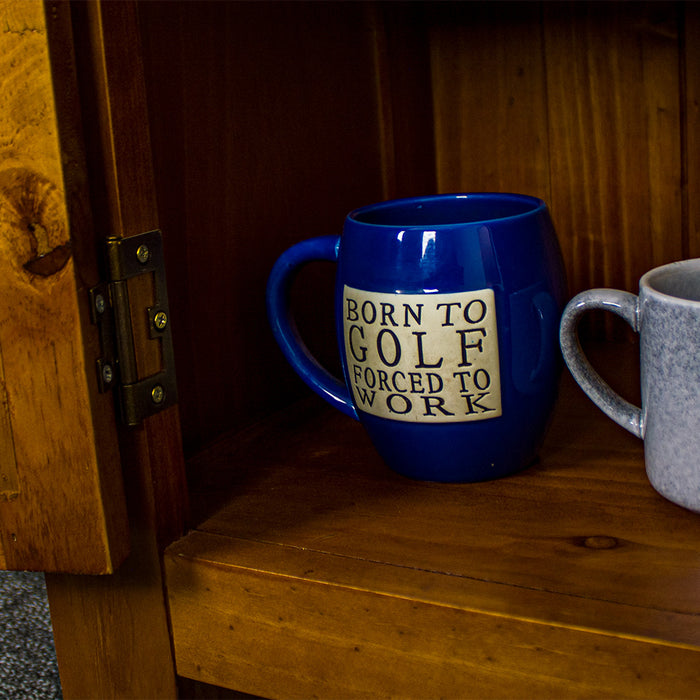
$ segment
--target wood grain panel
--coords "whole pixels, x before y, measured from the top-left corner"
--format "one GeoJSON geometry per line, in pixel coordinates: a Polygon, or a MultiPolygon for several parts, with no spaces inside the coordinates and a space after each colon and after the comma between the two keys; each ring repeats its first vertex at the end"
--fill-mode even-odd
{"type": "Polygon", "coordinates": [[[684,165],[686,169],[684,208],[687,218],[684,245],[684,257],[700,257],[700,43],[697,39],[700,34],[700,6],[696,3],[684,3],[684,32],[683,36],[684,58],[683,70],[685,81],[683,98],[685,137],[684,165]]]}
{"type": "MultiPolygon", "coordinates": [[[[72,12],[75,33],[83,39],[76,46],[86,140],[88,147],[88,170],[93,175],[91,192],[97,245],[101,245],[107,236],[128,237],[159,228],[144,79],[138,28],[138,8],[135,2],[113,3],[79,4],[72,12]]],[[[157,502],[168,503],[174,519],[166,528],[174,537],[183,529],[187,511],[187,500],[181,444],[177,436],[180,428],[178,410],[157,414],[134,430],[123,430],[120,434],[122,449],[134,457],[134,465],[125,460],[128,474],[138,474],[157,502]]],[[[130,280],[129,290],[133,323],[141,326],[134,330],[137,361],[142,375],[152,374],[161,364],[160,341],[148,339],[146,309],[154,303],[154,280],[151,276],[130,280]]],[[[170,237],[166,229],[163,234],[165,251],[170,247],[170,237]]],[[[157,537],[169,537],[157,528],[157,537]]]]}
{"type": "MultiPolygon", "coordinates": [[[[131,534],[131,553],[115,575],[103,578],[63,575],[46,576],[62,686],[66,697],[176,697],[176,684],[163,589],[160,554],[165,543],[182,534],[187,517],[187,501],[178,410],[173,406],[132,429],[122,428],[119,434],[131,534]]],[[[130,2],[94,2],[73,4],[70,9],[76,45],[76,57],[95,225],[95,248],[109,235],[130,236],[159,227],[153,178],[136,5],[130,2]]],[[[145,327],[145,309],[153,293],[151,280],[147,278],[140,289],[130,288],[132,311],[145,327]]],[[[150,373],[157,365],[149,362],[151,340],[135,332],[141,372],[150,373]]],[[[163,232],[167,250],[168,231],[163,232]]]]}
{"type": "MultiPolygon", "coordinates": [[[[537,464],[507,479],[477,484],[436,484],[409,480],[392,473],[376,455],[360,426],[315,400],[216,444],[192,465],[210,475],[210,487],[230,494],[222,508],[165,553],[178,673],[268,697],[321,695],[351,697],[459,697],[467,683],[478,697],[623,697],[694,696],[698,681],[700,595],[698,591],[700,524],[697,516],[666,501],[653,491],[644,474],[642,443],[606,419],[566,377],[555,419],[537,464]]],[[[632,347],[622,346],[595,355],[608,365],[616,358],[626,395],[638,382],[632,347]]]]}
{"type": "Polygon", "coordinates": [[[539,4],[535,3],[437,3],[429,8],[435,132],[438,184],[440,191],[511,191],[538,196],[548,201],[550,197],[547,107],[539,4]]]}
{"type": "MultiPolygon", "coordinates": [[[[384,197],[372,26],[362,3],[199,3],[143,3],[140,9],[145,50],[155,162],[163,227],[179,242],[170,252],[168,278],[175,281],[171,303],[180,383],[184,438],[189,453],[233,424],[242,424],[300,395],[302,385],[279,353],[268,327],[264,303],[266,280],[275,258],[289,245],[312,236],[340,233],[346,212],[384,197]]],[[[308,344],[326,365],[338,366],[333,320],[333,267],[317,265],[300,279],[297,321],[308,344]]]]}
{"type": "MultiPolygon", "coordinates": [[[[308,569],[294,574],[279,573],[280,564],[293,554],[269,545],[240,543],[244,558],[226,556],[238,544],[196,534],[168,552],[166,563],[179,674],[269,697],[307,698],[312,696],[354,698],[463,697],[465,693],[482,698],[687,697],[698,681],[698,650],[539,621],[530,617],[501,616],[473,608],[472,601],[456,604],[427,602],[417,591],[401,595],[374,588],[378,566],[366,561],[337,560],[338,569],[345,569],[349,583],[337,583],[326,579],[328,558],[298,551],[293,553],[308,569]],[[255,564],[245,565],[248,553],[255,564]]],[[[439,598],[438,583],[425,573],[418,587],[436,586],[431,592],[439,598]]],[[[382,572],[400,582],[405,573],[399,569],[382,572]]],[[[414,578],[415,571],[408,569],[406,579],[414,578]]]]}
{"type": "MultiPolygon", "coordinates": [[[[0,293],[0,335],[7,401],[17,463],[16,498],[0,503],[0,540],[8,568],[109,573],[124,559],[128,546],[126,516],[111,398],[98,396],[94,364],[97,333],[89,327],[83,278],[91,274],[73,241],[85,234],[86,218],[76,215],[86,198],[73,190],[73,170],[81,168],[75,147],[63,161],[61,120],[71,121],[73,113],[64,111],[74,94],[74,77],[64,71],[71,62],[71,53],[50,56],[44,5],[40,2],[3,3],[1,7],[0,54],[3,102],[0,111],[0,293]],[[55,69],[65,81],[67,91],[54,100],[51,61],[56,58],[55,69]]],[[[65,6],[48,6],[49,31],[66,22],[65,6]]]]}
{"type": "MultiPolygon", "coordinates": [[[[513,6],[498,4],[439,5],[431,14],[431,46],[438,181],[441,191],[464,189],[518,190],[544,197],[550,206],[564,254],[572,294],[593,286],[613,286],[635,291],[639,276],[652,266],[689,256],[697,227],[692,193],[684,204],[682,195],[687,166],[689,194],[694,180],[696,139],[693,119],[697,120],[695,41],[690,40],[695,10],[689,7],[683,36],[683,9],[670,3],[529,3],[513,6]]],[[[598,329],[614,332],[614,323],[606,320],[598,329]]]]}
{"type": "MultiPolygon", "coordinates": [[[[13,436],[7,396],[3,363],[0,354],[0,500],[14,498],[18,495],[19,483],[13,436]]],[[[0,547],[0,568],[4,569],[6,565],[0,547]]]]}
{"type": "Polygon", "coordinates": [[[643,469],[642,443],[596,414],[594,405],[571,406],[572,385],[568,387],[540,463],[521,475],[479,485],[437,485],[398,479],[379,460],[359,425],[332,414],[311,417],[302,413],[275,426],[278,432],[289,430],[294,439],[273,445],[267,432],[219,445],[213,455],[204,455],[196,462],[201,472],[208,469],[223,492],[235,493],[228,505],[197,527],[202,531],[294,547],[319,548],[334,555],[399,563],[419,570],[448,571],[455,575],[502,582],[530,589],[543,589],[578,598],[588,597],[646,608],[667,609],[694,615],[700,606],[693,573],[700,562],[695,546],[700,536],[700,521],[691,513],[682,511],[661,499],[648,483],[643,469]],[[604,556],[592,555],[582,544],[587,536],[603,533],[621,545],[604,556]],[[665,580],[663,588],[647,584],[652,560],[656,576],[665,580]],[[285,493],[284,501],[269,507],[271,493],[285,493]],[[683,527],[670,541],[668,535],[681,519],[683,527]],[[586,422],[572,439],[570,426],[586,422]],[[287,471],[280,464],[297,466],[287,471]]]}
{"type": "Polygon", "coordinates": [[[431,194],[437,191],[429,35],[430,12],[424,3],[411,2],[367,3],[367,9],[374,47],[379,136],[382,156],[381,171],[384,183],[383,199],[431,194]]]}
{"type": "Polygon", "coordinates": [[[551,203],[568,270],[572,293],[594,286],[612,286],[636,292],[638,277],[650,267],[683,257],[681,194],[681,134],[677,5],[670,4],[596,3],[558,4],[544,3],[550,153],[551,203]]]}

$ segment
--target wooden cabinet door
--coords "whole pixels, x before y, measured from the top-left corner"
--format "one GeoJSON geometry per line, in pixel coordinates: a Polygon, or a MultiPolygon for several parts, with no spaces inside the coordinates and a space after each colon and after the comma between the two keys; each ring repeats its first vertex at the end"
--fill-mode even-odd
{"type": "MultiPolygon", "coordinates": [[[[118,428],[111,392],[99,393],[96,364],[101,352],[97,328],[91,323],[88,290],[100,281],[98,259],[103,238],[133,236],[158,227],[145,106],[133,9],[129,3],[83,3],[0,0],[0,335],[0,568],[88,574],[113,572],[127,556],[132,538],[127,511],[160,541],[178,535],[185,494],[177,408],[153,417],[137,428],[118,428]]],[[[142,330],[147,321],[141,314],[133,329],[140,376],[158,372],[159,350],[142,330]]],[[[130,287],[131,306],[146,308],[154,292],[147,277],[130,287]]]]}
{"type": "MultiPolygon", "coordinates": [[[[70,103],[73,94],[70,56],[55,56],[59,65],[53,68],[49,34],[67,30],[61,7],[45,6],[39,1],[16,2],[1,0],[0,11],[0,321],[0,568],[101,573],[112,572],[128,552],[128,527],[112,398],[97,392],[95,362],[99,354],[97,332],[89,323],[87,288],[97,282],[97,259],[87,242],[91,225],[84,184],[84,167],[77,142],[64,151],[64,141],[80,135],[70,103]]],[[[64,50],[71,46],[64,35],[59,42],[64,50]]]]}

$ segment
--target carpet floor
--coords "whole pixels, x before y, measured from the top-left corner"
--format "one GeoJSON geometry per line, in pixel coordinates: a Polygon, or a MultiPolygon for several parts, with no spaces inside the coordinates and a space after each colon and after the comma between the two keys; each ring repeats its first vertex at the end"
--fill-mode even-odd
{"type": "Polygon", "coordinates": [[[61,688],[54,645],[44,578],[43,574],[0,571],[0,700],[45,700],[62,698],[61,688]]]}

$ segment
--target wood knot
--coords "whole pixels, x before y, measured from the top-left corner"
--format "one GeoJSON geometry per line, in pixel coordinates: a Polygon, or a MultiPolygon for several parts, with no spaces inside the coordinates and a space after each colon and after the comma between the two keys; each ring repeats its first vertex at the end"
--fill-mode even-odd
{"type": "Polygon", "coordinates": [[[34,274],[46,277],[53,275],[62,269],[66,264],[71,255],[71,248],[69,244],[61,244],[52,248],[46,229],[42,224],[29,222],[27,226],[30,236],[30,245],[33,256],[22,267],[34,274]]]}
{"type": "Polygon", "coordinates": [[[59,189],[51,182],[40,174],[27,169],[13,168],[0,172],[0,203],[5,214],[3,224],[8,225],[6,243],[11,261],[25,270],[35,275],[47,277],[55,274],[64,268],[71,256],[71,248],[67,229],[63,198],[59,189]]]}
{"type": "Polygon", "coordinates": [[[620,544],[616,538],[610,536],[600,535],[594,535],[586,537],[577,538],[576,544],[589,549],[600,550],[604,550],[617,548],[620,544]]]}

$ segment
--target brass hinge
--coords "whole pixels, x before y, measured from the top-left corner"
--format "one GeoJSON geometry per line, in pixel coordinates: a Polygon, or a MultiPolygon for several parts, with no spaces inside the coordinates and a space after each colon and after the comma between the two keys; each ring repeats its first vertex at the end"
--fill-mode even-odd
{"type": "Polygon", "coordinates": [[[176,403],[177,393],[174,357],[161,232],[157,230],[126,238],[108,238],[106,242],[106,263],[109,280],[89,290],[92,322],[99,326],[102,355],[97,362],[98,387],[102,393],[115,388],[122,420],[128,426],[136,426],[146,418],[176,403]],[[162,361],[160,370],[148,377],[139,377],[134,339],[134,323],[148,323],[148,341],[160,343],[162,361]],[[135,310],[142,318],[133,319],[129,294],[129,281],[135,276],[153,274],[154,304],[143,311],[135,310]]]}

